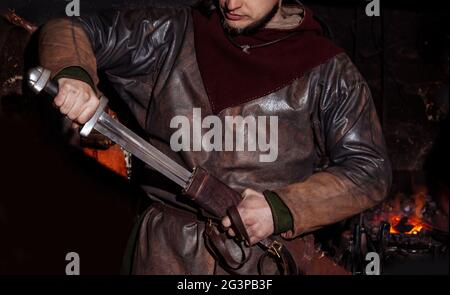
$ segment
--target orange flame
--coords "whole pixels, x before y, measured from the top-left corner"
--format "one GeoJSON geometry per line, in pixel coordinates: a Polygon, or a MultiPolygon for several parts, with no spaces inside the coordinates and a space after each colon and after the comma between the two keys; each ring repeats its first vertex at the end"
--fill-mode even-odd
{"type": "MultiPolygon", "coordinates": [[[[425,200],[428,190],[426,186],[420,185],[416,185],[413,187],[414,193],[413,197],[415,205],[414,213],[408,217],[407,224],[414,226],[411,230],[402,234],[414,235],[418,234],[424,229],[431,229],[431,227],[425,223],[422,219],[422,210],[425,205],[425,200]]],[[[403,216],[399,214],[391,214],[389,219],[391,224],[390,233],[395,234],[399,234],[400,232],[394,228],[399,224],[399,223],[403,216]]],[[[400,207],[402,195],[398,194],[394,200],[393,206],[394,212],[400,212],[400,207]]]]}
{"type": "MultiPolygon", "coordinates": [[[[422,231],[424,229],[432,229],[428,225],[424,223],[421,219],[413,215],[408,218],[408,224],[414,226],[410,231],[402,233],[405,234],[412,235],[416,235],[422,231]]],[[[395,226],[399,223],[401,219],[401,215],[394,215],[390,217],[390,224],[392,225],[390,229],[390,233],[393,234],[399,234],[400,232],[395,229],[395,226]]]]}

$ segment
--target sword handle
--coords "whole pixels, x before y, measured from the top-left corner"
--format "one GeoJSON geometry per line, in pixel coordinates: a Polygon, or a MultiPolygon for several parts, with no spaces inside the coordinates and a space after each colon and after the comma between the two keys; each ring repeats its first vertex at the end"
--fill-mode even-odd
{"type": "Polygon", "coordinates": [[[28,78],[27,83],[28,85],[34,93],[38,94],[43,91],[53,97],[57,96],[59,89],[58,85],[55,81],[51,80],[51,73],[49,70],[39,66],[40,67],[32,68],[28,73],[28,78]]]}
{"type": "Polygon", "coordinates": [[[44,91],[50,95],[52,97],[58,96],[57,95],[59,91],[59,85],[55,82],[51,80],[49,80],[49,81],[44,88],[44,91]]]}
{"type": "MultiPolygon", "coordinates": [[[[37,67],[31,69],[28,73],[28,78],[27,83],[34,93],[38,94],[44,91],[52,97],[56,97],[59,91],[59,87],[57,83],[51,79],[51,71],[40,66],[37,67]]],[[[104,96],[102,96],[98,107],[95,113],[91,119],[84,124],[80,132],[81,136],[85,137],[89,136],[89,135],[96,124],[98,120],[103,113],[108,103],[108,99],[104,96]]]]}

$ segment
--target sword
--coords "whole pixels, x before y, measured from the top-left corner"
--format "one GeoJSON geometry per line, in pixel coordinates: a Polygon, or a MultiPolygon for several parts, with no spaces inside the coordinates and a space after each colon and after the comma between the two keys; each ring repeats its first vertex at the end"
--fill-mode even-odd
{"type": "MultiPolygon", "coordinates": [[[[192,176],[192,173],[164,154],[122,124],[111,117],[105,110],[109,100],[104,96],[102,96],[98,107],[94,115],[89,121],[85,123],[80,132],[80,136],[87,137],[91,133],[92,129],[96,130],[118,144],[126,150],[176,183],[184,189],[186,189],[192,176]]],[[[58,85],[50,79],[51,72],[41,67],[37,67],[30,70],[28,76],[28,84],[33,91],[37,94],[44,90],[48,94],[53,97],[57,95],[58,91],[58,85]]]]}
{"type": "MultiPolygon", "coordinates": [[[[92,118],[84,124],[79,134],[85,137],[89,135],[93,128],[138,158],[182,187],[184,194],[198,204],[203,209],[220,218],[226,215],[229,208],[233,206],[237,206],[241,200],[241,195],[213,176],[209,174],[206,170],[200,167],[195,167],[192,172],[183,167],[163,153],[105,112],[109,100],[104,96],[102,96],[98,107],[92,118]]],[[[51,80],[51,71],[42,67],[37,67],[29,70],[27,84],[37,95],[43,91],[54,98],[58,93],[58,84],[51,80]]]]}
{"type": "MultiPolygon", "coordinates": [[[[228,215],[241,241],[245,240],[250,243],[249,236],[237,209],[237,205],[241,202],[242,196],[201,167],[195,167],[192,173],[181,166],[119,122],[115,120],[105,112],[108,101],[107,97],[102,96],[98,107],[92,118],[84,124],[80,132],[80,136],[88,136],[93,128],[118,144],[141,160],[181,186],[184,194],[205,210],[218,219],[228,215]]],[[[225,242],[227,238],[212,229],[212,225],[209,221],[206,226],[205,232],[216,253],[221,255],[227,265],[233,269],[239,269],[246,263],[250,256],[244,253],[241,260],[237,261],[231,255],[225,242]]],[[[58,84],[51,80],[51,72],[43,67],[37,67],[30,70],[28,74],[28,86],[38,95],[42,90],[54,98],[58,93],[58,84]]],[[[284,268],[283,273],[292,274],[298,274],[298,268],[294,259],[287,248],[271,237],[269,237],[259,242],[270,253],[274,253],[279,258],[283,257],[281,262],[284,268]]]]}

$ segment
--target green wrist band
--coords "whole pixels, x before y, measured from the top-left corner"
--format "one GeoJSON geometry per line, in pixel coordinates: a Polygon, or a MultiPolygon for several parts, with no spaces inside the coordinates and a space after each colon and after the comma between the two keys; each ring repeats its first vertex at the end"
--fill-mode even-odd
{"type": "Polygon", "coordinates": [[[274,234],[279,234],[293,229],[293,218],[291,213],[289,209],[275,192],[267,190],[263,192],[263,193],[272,211],[273,220],[274,224],[274,234]]]}
{"type": "Polygon", "coordinates": [[[87,71],[86,71],[82,68],[78,66],[72,66],[62,69],[54,78],[54,80],[57,80],[61,78],[67,78],[79,80],[87,83],[88,84],[95,90],[95,86],[92,79],[88,73],[87,71]]]}

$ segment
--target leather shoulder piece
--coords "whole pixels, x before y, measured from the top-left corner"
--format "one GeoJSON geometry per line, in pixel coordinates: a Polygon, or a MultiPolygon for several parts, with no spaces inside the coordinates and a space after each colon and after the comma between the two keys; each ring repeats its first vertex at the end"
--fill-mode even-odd
{"type": "Polygon", "coordinates": [[[340,53],[321,66],[321,70],[317,72],[320,76],[320,83],[326,86],[325,87],[322,97],[320,107],[322,111],[326,110],[335,104],[339,102],[340,99],[345,98],[351,89],[360,84],[367,84],[361,74],[346,53],[340,53]]]}
{"type": "Polygon", "coordinates": [[[161,67],[161,61],[165,57],[173,54],[181,45],[190,15],[190,8],[156,8],[152,8],[116,11],[107,11],[99,14],[84,16],[77,19],[89,37],[97,62],[98,68],[107,70],[112,74],[127,77],[152,73],[156,68],[161,67]]]}

